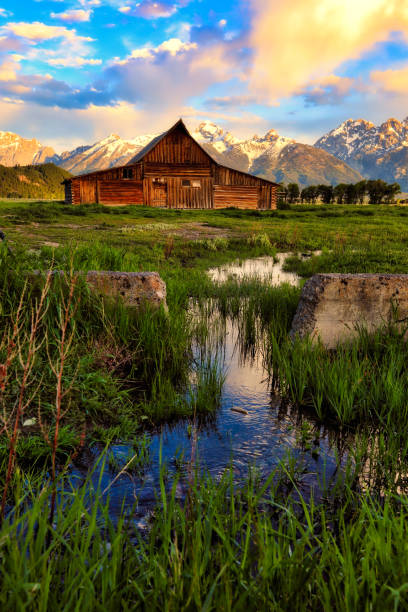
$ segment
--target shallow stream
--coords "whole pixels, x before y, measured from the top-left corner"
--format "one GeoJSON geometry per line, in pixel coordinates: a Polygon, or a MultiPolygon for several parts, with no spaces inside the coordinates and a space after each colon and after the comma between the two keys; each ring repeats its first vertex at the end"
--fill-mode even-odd
{"type": "MultiPolygon", "coordinates": [[[[250,356],[243,355],[239,345],[239,325],[227,318],[221,349],[216,355],[225,376],[220,405],[213,417],[203,422],[185,419],[173,424],[166,424],[146,435],[150,446],[150,461],[139,472],[125,473],[115,480],[116,471],[106,465],[103,475],[97,468],[92,475],[96,483],[101,477],[101,488],[110,494],[112,515],[120,515],[123,502],[127,505],[135,504],[141,527],[156,501],[159,488],[160,450],[169,480],[177,470],[181,475],[176,494],[182,498],[186,491],[188,466],[198,458],[201,468],[217,479],[231,466],[237,480],[245,479],[250,468],[255,466],[261,476],[268,475],[290,452],[297,461],[301,491],[307,496],[312,490],[316,499],[341,473],[342,448],[339,439],[332,432],[324,430],[295,410],[283,406],[280,397],[271,391],[267,373],[263,366],[261,350],[250,356]]],[[[241,278],[255,277],[276,284],[287,282],[297,285],[298,279],[295,274],[281,271],[285,255],[279,254],[275,261],[272,257],[260,258],[208,271],[214,282],[222,282],[232,275],[241,278]]],[[[111,449],[119,465],[124,465],[132,453],[132,448],[125,444],[114,444],[111,449]]],[[[81,481],[85,476],[85,471],[76,469],[75,474],[81,481]]],[[[95,459],[102,448],[94,448],[95,459]]]]}

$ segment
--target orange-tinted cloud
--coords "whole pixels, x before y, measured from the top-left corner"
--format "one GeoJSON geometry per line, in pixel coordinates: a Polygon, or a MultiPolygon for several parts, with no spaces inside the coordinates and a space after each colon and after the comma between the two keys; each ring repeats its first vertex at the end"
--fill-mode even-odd
{"type": "Polygon", "coordinates": [[[403,0],[253,0],[254,14],[250,38],[254,59],[250,77],[252,89],[267,99],[290,95],[320,78],[330,75],[344,61],[357,58],[376,43],[388,40],[393,32],[398,31],[408,35],[408,3],[403,0]]]}
{"type": "Polygon", "coordinates": [[[370,74],[372,84],[378,89],[378,88],[387,93],[394,94],[398,96],[406,96],[408,93],[408,65],[397,69],[390,69],[382,71],[372,71],[370,74]]]}

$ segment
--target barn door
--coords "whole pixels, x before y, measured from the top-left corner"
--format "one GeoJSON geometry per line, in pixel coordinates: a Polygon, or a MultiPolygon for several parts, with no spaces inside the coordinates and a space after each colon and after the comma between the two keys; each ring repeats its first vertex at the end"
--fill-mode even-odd
{"type": "Polygon", "coordinates": [[[152,184],[152,196],[151,205],[157,207],[167,207],[167,184],[165,179],[161,178],[159,179],[153,179],[152,184]]]}
{"type": "Polygon", "coordinates": [[[85,204],[96,203],[97,201],[97,189],[96,180],[80,180],[80,202],[85,204]]]}

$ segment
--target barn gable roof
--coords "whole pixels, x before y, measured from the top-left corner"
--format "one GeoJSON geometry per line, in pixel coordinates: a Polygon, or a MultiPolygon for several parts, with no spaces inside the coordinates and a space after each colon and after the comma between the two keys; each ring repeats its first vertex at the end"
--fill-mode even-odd
{"type": "Polygon", "coordinates": [[[177,128],[182,127],[183,130],[214,164],[218,166],[228,168],[245,175],[253,177],[270,184],[280,187],[279,183],[276,183],[267,179],[220,164],[209,154],[203,146],[192,137],[181,117],[170,129],[157,136],[134,156],[126,165],[132,165],[143,160],[143,158],[155,148],[163,139],[177,128]]]}
{"type": "Polygon", "coordinates": [[[180,127],[181,127],[187,136],[191,138],[194,142],[205,154],[211,161],[214,161],[207,151],[194,139],[192,137],[184,123],[181,117],[170,129],[157,136],[149,143],[142,149],[138,152],[136,156],[129,161],[126,165],[131,165],[135,163],[139,162],[150,152],[167,136],[180,127]]]}

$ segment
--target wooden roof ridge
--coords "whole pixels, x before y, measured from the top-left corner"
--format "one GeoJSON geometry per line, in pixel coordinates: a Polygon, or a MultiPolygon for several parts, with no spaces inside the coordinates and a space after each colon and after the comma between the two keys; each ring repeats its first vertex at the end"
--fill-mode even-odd
{"type": "Polygon", "coordinates": [[[131,165],[140,161],[151,151],[169,134],[178,127],[182,126],[185,132],[213,163],[220,167],[235,171],[250,177],[255,178],[280,187],[280,184],[244,171],[221,164],[211,156],[209,152],[191,135],[181,117],[170,129],[157,136],[134,156],[126,165],[131,165]]]}
{"type": "Polygon", "coordinates": [[[168,130],[157,136],[153,139],[130,160],[126,165],[131,165],[140,161],[150,152],[168,135],[176,129],[181,126],[184,130],[187,135],[191,138],[210,160],[216,163],[209,153],[204,149],[202,145],[195,140],[191,135],[184,122],[182,118],[178,118],[180,119],[171,127],[168,130]]]}

